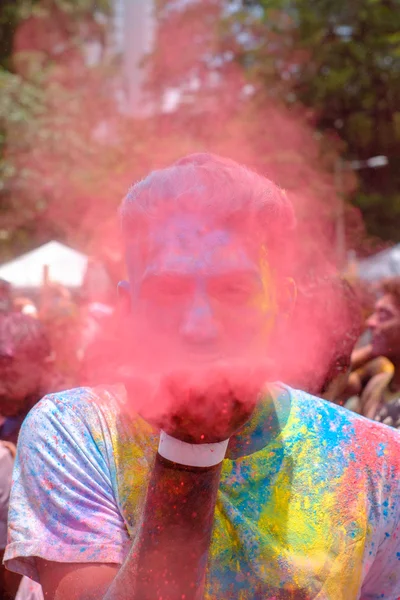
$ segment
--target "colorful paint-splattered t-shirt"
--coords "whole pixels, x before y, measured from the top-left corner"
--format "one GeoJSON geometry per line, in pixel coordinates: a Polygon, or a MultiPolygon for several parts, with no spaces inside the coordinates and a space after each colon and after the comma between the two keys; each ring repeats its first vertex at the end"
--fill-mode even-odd
{"type": "MultiPolygon", "coordinates": [[[[249,424],[231,444],[223,465],[207,572],[207,599],[264,600],[270,599],[323,600],[396,600],[400,595],[400,437],[398,431],[365,419],[346,410],[285,386],[274,386],[273,399],[261,403],[249,424]],[[283,406],[290,408],[283,419],[283,406]]],[[[5,557],[9,568],[38,579],[34,556],[57,562],[105,562],[122,563],[137,532],[148,480],[157,448],[158,434],[139,418],[128,417],[124,410],[126,400],[123,387],[79,389],[47,397],[31,411],[21,430],[9,520],[9,542],[5,557]]]]}

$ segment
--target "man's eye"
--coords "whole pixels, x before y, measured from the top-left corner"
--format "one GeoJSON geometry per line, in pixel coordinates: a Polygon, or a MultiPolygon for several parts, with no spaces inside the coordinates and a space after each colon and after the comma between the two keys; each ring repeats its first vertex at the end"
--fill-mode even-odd
{"type": "Polygon", "coordinates": [[[229,301],[234,302],[245,302],[249,300],[251,296],[251,291],[248,287],[237,285],[224,285],[222,286],[216,286],[214,289],[214,293],[218,298],[229,301]]]}

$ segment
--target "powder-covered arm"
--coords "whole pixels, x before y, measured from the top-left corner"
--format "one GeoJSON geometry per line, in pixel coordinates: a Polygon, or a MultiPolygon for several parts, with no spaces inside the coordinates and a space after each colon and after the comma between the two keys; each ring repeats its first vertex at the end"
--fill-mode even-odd
{"type": "Polygon", "coordinates": [[[187,453],[182,460],[192,465],[179,464],[175,448],[163,454],[176,460],[169,460],[158,452],[148,490],[141,526],[137,543],[133,546],[125,563],[119,572],[106,596],[106,600],[152,600],[159,597],[165,600],[174,600],[181,598],[192,600],[201,598],[213,522],[215,506],[220,477],[222,461],[226,449],[227,443],[198,446],[170,440],[184,451],[187,447],[187,453]],[[193,466],[193,464],[203,464],[208,466],[193,466]],[[207,454],[213,458],[208,460],[207,454]],[[220,452],[219,458],[214,456],[220,452]]]}

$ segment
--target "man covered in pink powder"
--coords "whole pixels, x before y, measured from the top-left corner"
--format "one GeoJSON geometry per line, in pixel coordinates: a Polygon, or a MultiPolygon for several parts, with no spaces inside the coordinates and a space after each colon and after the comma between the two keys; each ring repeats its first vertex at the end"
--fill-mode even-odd
{"type": "MultiPolygon", "coordinates": [[[[230,160],[201,154],[190,156],[134,185],[124,200],[121,215],[129,283],[120,284],[120,293],[126,313],[121,339],[121,368],[116,377],[122,384],[77,389],[45,397],[30,413],[21,430],[9,518],[9,541],[5,556],[6,566],[41,583],[46,600],[192,600],[197,599],[256,600],[396,600],[400,595],[400,438],[394,430],[280,383],[274,384],[273,346],[284,330],[295,295],[290,273],[289,247],[294,223],[292,206],[275,184],[230,160]]],[[[292,351],[302,353],[301,338],[292,351]]]]}

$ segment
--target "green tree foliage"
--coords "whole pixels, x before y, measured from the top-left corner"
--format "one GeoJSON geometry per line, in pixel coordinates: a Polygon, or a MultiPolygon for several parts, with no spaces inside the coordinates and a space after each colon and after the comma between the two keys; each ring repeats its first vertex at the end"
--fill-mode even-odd
{"type": "Polygon", "coordinates": [[[300,106],[289,110],[281,101],[261,94],[255,97],[247,93],[245,73],[230,60],[220,35],[227,4],[219,0],[193,3],[166,2],[160,7],[156,53],[151,59],[153,77],[149,82],[149,93],[158,101],[171,86],[180,88],[180,109],[167,114],[156,111],[150,119],[134,119],[118,114],[104,60],[99,67],[89,67],[82,59],[83,42],[100,31],[88,8],[88,27],[85,19],[77,19],[57,3],[38,3],[22,21],[14,37],[13,72],[5,72],[3,86],[6,92],[0,105],[0,121],[6,134],[3,156],[2,224],[0,234],[7,228],[3,257],[10,248],[16,253],[52,237],[66,240],[87,250],[89,238],[96,237],[103,249],[109,246],[109,234],[103,234],[106,224],[115,214],[115,208],[132,180],[189,152],[211,150],[254,166],[286,188],[296,203],[300,217],[315,234],[308,237],[321,239],[321,230],[329,243],[334,237],[335,190],[328,169],[337,155],[334,147],[322,145],[320,137],[306,121],[304,111],[300,106]],[[321,228],[321,217],[330,225],[327,229],[321,228]]]}
{"type": "MultiPolygon", "coordinates": [[[[123,193],[134,179],[191,151],[208,150],[227,155],[254,166],[287,189],[296,204],[300,220],[308,229],[308,239],[332,245],[335,241],[336,198],[333,174],[341,143],[339,135],[320,134],[315,128],[315,120],[329,132],[336,126],[324,125],[316,107],[310,113],[301,103],[300,70],[310,58],[310,52],[299,43],[298,25],[290,11],[282,10],[277,0],[273,10],[258,3],[241,7],[226,0],[185,1],[159,0],[157,46],[150,62],[152,76],[149,81],[149,92],[160,106],[160,98],[171,88],[179,88],[179,109],[166,114],[157,112],[149,119],[132,119],[118,113],[113,88],[113,67],[104,59],[96,66],[91,66],[83,59],[87,41],[104,39],[104,27],[97,16],[100,4],[83,0],[44,0],[34,3],[20,3],[19,23],[12,40],[13,54],[3,58],[10,64],[1,71],[0,128],[2,139],[0,206],[0,238],[3,242],[3,260],[11,249],[15,253],[55,236],[87,250],[88,238],[98,232],[99,245],[105,248],[103,231],[123,193]]],[[[344,188],[349,191],[354,184],[349,172],[344,179],[344,188]]],[[[360,225],[356,219],[353,231],[360,225]]]]}
{"type": "Polygon", "coordinates": [[[364,169],[359,172],[360,186],[352,201],[363,211],[370,232],[385,239],[400,240],[398,224],[400,195],[400,0],[395,0],[298,0],[233,1],[222,31],[222,38],[229,47],[235,38],[235,57],[270,94],[282,97],[290,104],[301,102],[312,109],[311,119],[320,130],[331,132],[345,142],[345,156],[349,159],[364,160],[377,155],[386,155],[389,160],[389,166],[381,169],[364,169]]]}
{"type": "Polygon", "coordinates": [[[77,125],[80,112],[87,106],[91,92],[98,98],[97,107],[101,107],[104,94],[101,89],[99,69],[87,67],[85,52],[88,43],[95,41],[101,46],[104,42],[104,25],[101,19],[109,10],[108,2],[78,0],[4,1],[0,5],[0,32],[2,36],[0,59],[0,258],[6,259],[11,253],[21,251],[33,244],[47,240],[50,235],[65,237],[65,232],[60,225],[60,219],[50,218],[49,211],[54,202],[54,189],[63,184],[68,194],[69,172],[73,158],[85,151],[87,155],[90,151],[88,140],[89,131],[99,114],[95,111],[87,110],[85,122],[77,125]],[[60,148],[66,149],[61,157],[60,148]]]}
{"type": "Polygon", "coordinates": [[[60,20],[64,20],[65,31],[72,32],[83,21],[93,24],[93,16],[95,13],[105,15],[109,14],[110,10],[110,0],[0,0],[0,65],[9,70],[13,70],[12,57],[15,47],[14,43],[16,32],[21,23],[40,17],[44,18],[51,13],[54,15],[56,11],[60,20]]]}

